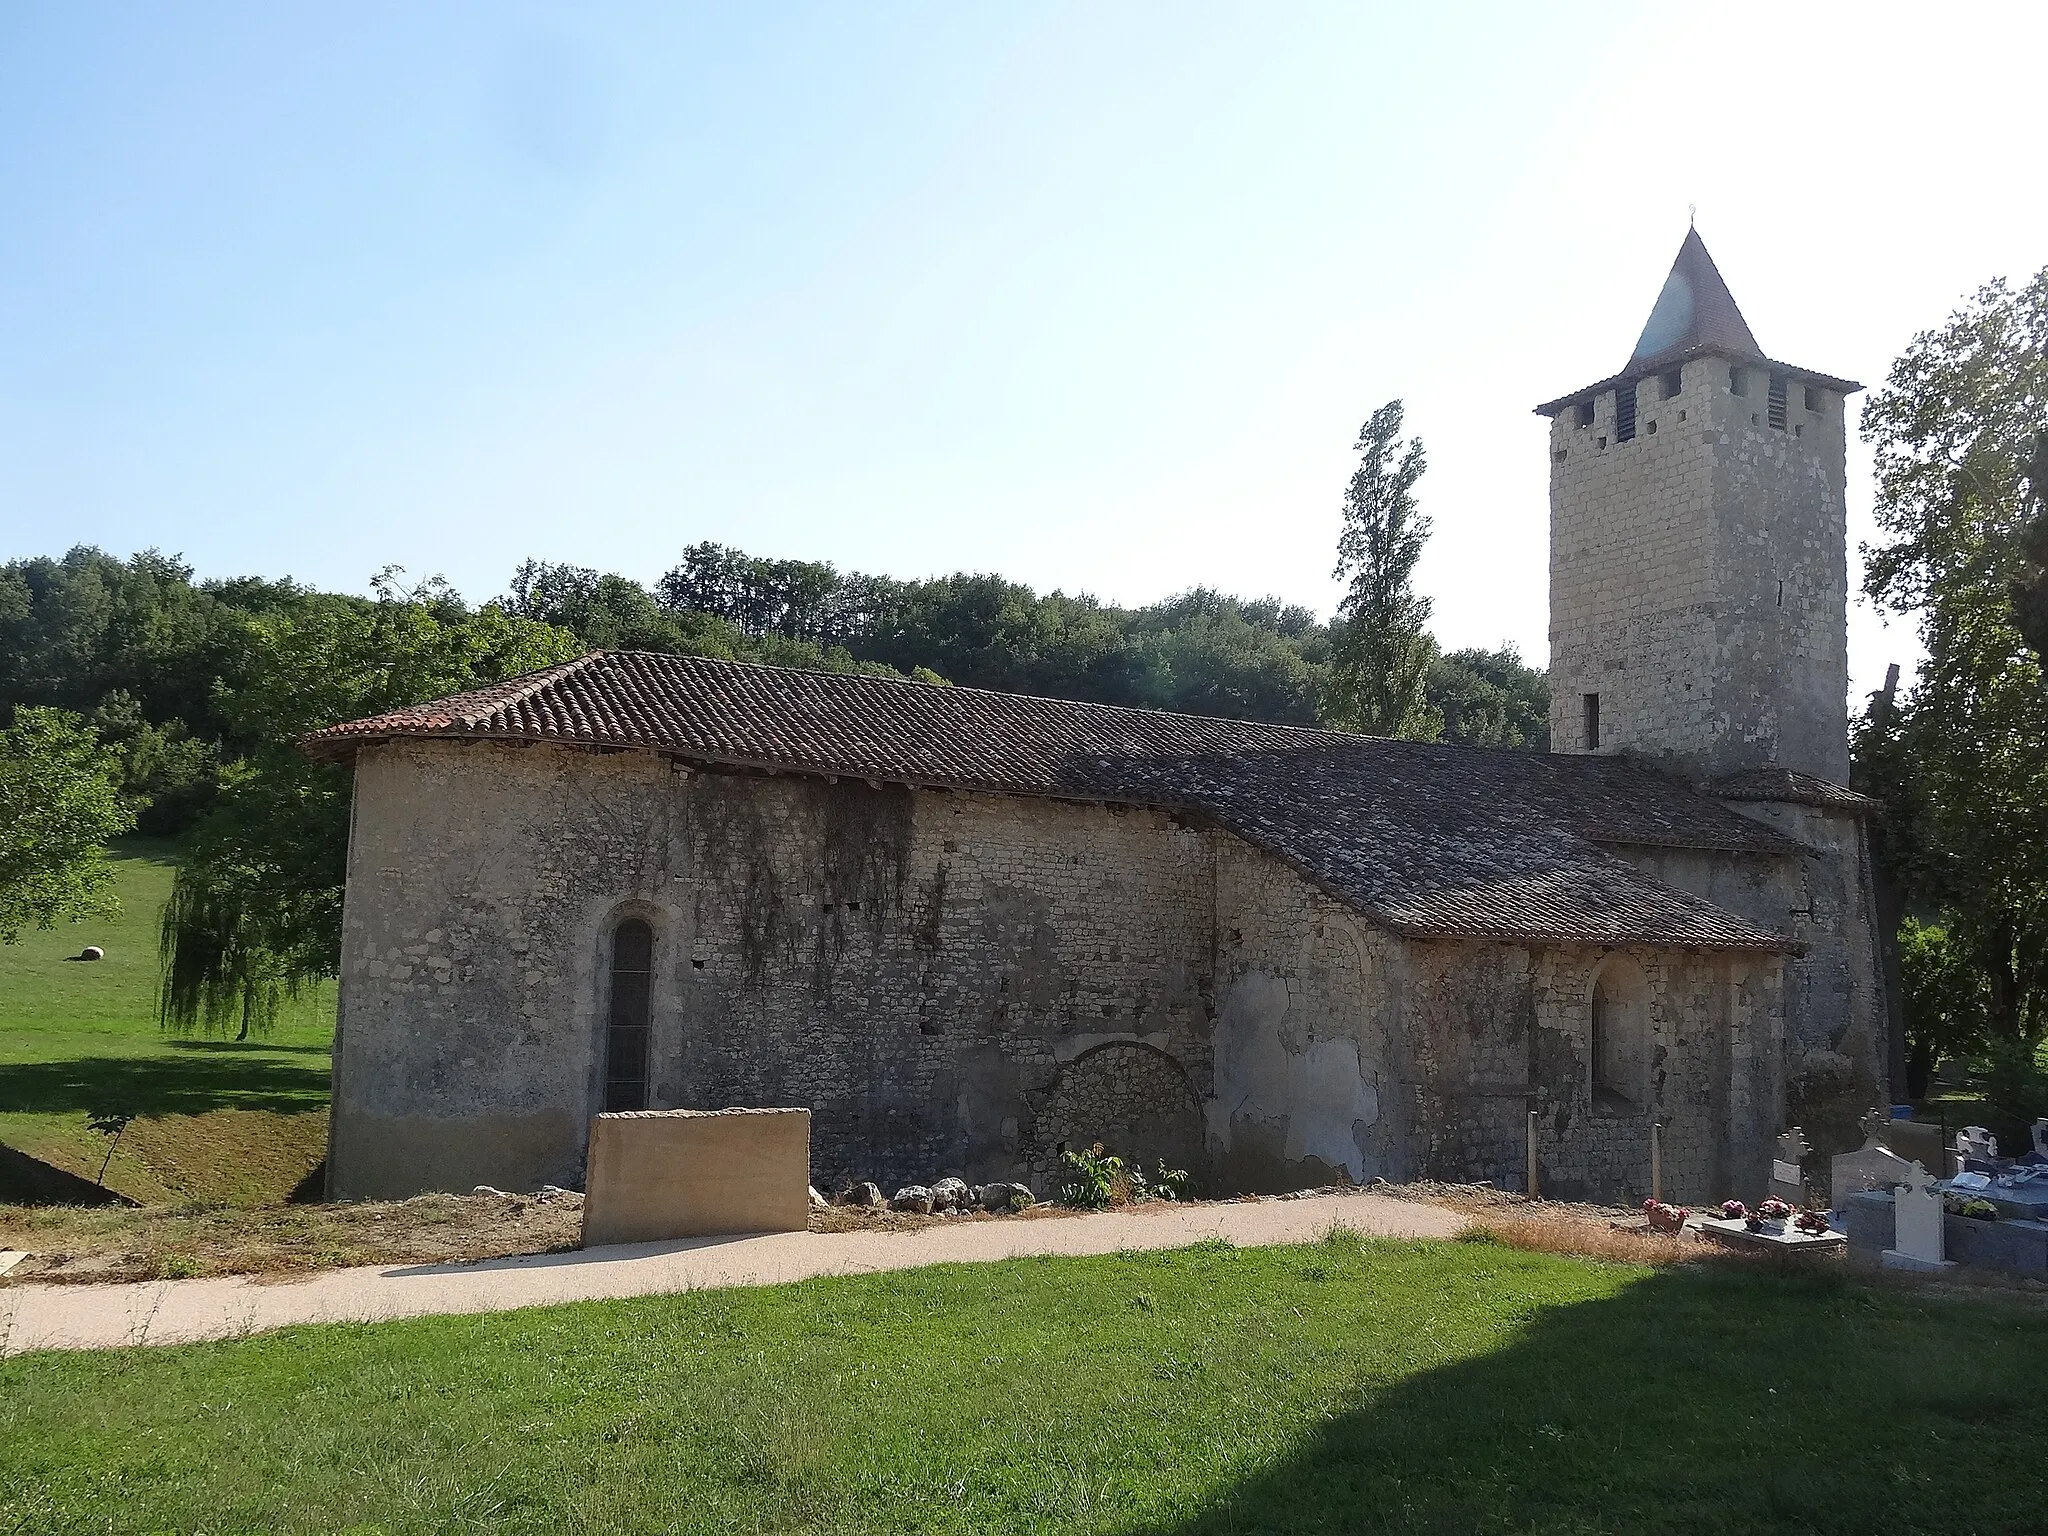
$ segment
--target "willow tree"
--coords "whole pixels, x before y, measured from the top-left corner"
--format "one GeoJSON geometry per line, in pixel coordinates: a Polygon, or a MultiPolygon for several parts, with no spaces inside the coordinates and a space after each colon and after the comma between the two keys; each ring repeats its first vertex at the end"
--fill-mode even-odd
{"type": "Polygon", "coordinates": [[[171,1030],[248,1033],[269,1027],[282,1003],[316,980],[338,974],[350,796],[348,770],[310,761],[296,747],[297,738],[314,729],[494,682],[574,657],[582,645],[566,630],[508,614],[495,604],[471,613],[443,583],[405,590],[389,570],[378,578],[376,601],[312,594],[281,610],[244,619],[240,637],[249,654],[244,683],[222,705],[255,749],[222,772],[219,801],[195,829],[161,921],[160,1020],[171,1030]]]}

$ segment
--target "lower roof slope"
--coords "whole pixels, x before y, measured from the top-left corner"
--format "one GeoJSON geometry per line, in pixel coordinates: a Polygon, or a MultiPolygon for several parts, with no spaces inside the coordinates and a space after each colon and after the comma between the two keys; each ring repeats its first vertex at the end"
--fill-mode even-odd
{"type": "Polygon", "coordinates": [[[1436,745],[877,678],[647,653],[600,652],[507,682],[312,733],[301,745],[316,758],[345,759],[365,744],[415,737],[650,749],[710,765],[775,769],[932,787],[1143,804],[1203,817],[1284,859],[1324,889],[1399,934],[1427,937],[1785,950],[1794,944],[1727,910],[1651,879],[1602,845],[1637,845],[1780,856],[1797,845],[1688,786],[1627,760],[1436,745]]]}

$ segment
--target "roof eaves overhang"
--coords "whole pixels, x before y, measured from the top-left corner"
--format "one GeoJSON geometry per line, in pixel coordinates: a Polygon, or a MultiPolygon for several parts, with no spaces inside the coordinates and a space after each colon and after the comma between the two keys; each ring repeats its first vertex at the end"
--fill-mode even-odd
{"type": "MultiPolygon", "coordinates": [[[[1401,920],[1313,871],[1292,855],[1237,826],[1209,804],[1115,788],[1062,790],[982,781],[956,781],[933,775],[906,776],[873,769],[753,758],[604,737],[539,737],[527,732],[442,727],[333,736],[323,732],[299,739],[300,748],[316,760],[338,762],[352,758],[361,747],[403,741],[428,741],[467,744],[491,742],[524,747],[552,745],[573,750],[642,751],[701,770],[801,776],[831,781],[850,779],[911,789],[1004,795],[1074,804],[1127,805],[1169,814],[1222,831],[1274,857],[1316,889],[1397,937],[1419,941],[1459,940],[1532,946],[1641,944],[1700,951],[1802,952],[1796,942],[1758,931],[1757,940],[1747,942],[1671,936],[1636,930],[1595,933],[1542,932],[1509,926],[1420,924],[1401,920]]],[[[1697,842],[1667,846],[1700,847],[1697,842]]]]}

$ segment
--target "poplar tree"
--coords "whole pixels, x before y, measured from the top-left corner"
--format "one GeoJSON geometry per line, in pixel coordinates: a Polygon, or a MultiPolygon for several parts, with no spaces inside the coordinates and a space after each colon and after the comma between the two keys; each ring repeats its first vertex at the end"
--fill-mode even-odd
{"type": "Polygon", "coordinates": [[[1349,582],[1338,612],[1340,622],[1324,702],[1324,718],[1333,725],[1371,735],[1433,740],[1441,735],[1443,716],[1429,704],[1425,686],[1436,649],[1425,628],[1432,603],[1413,589],[1413,574],[1431,529],[1430,520],[1419,512],[1413,491],[1427,464],[1420,438],[1402,439],[1405,407],[1398,398],[1377,409],[1361,429],[1355,447],[1361,458],[1346,490],[1335,577],[1349,582]]]}

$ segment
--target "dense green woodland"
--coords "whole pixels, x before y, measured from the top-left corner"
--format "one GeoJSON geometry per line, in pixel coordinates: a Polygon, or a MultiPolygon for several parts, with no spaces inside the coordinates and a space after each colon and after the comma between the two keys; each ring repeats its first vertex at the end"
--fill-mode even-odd
{"type": "MultiPolygon", "coordinates": [[[[188,566],[153,551],[122,560],[92,548],[0,566],[0,700],[20,739],[0,763],[45,760],[55,732],[75,761],[97,749],[121,800],[67,820],[72,834],[112,835],[133,819],[143,831],[186,836],[190,855],[166,915],[166,1018],[211,1027],[260,1028],[292,986],[333,969],[348,807],[343,771],[306,762],[292,745],[307,730],[519,674],[597,648],[630,648],[859,672],[1296,724],[1317,723],[1342,635],[1304,609],[1195,590],[1145,608],[1124,609],[977,574],[914,582],[839,572],[825,563],[758,559],[714,544],[697,544],[650,590],[632,579],[559,564],[523,563],[503,597],[472,607],[439,578],[410,588],[388,567],[365,598],[257,578],[195,581],[188,566]]],[[[1545,679],[1510,651],[1439,654],[1429,645],[1427,720],[1453,741],[1540,749],[1547,745],[1545,679]]],[[[90,870],[22,909],[26,920],[72,912],[93,896],[90,870]]],[[[21,770],[20,799],[44,798],[21,770]]]]}
{"type": "MultiPolygon", "coordinates": [[[[53,705],[85,716],[120,757],[122,785],[139,806],[143,831],[179,832],[214,800],[223,768],[290,734],[371,708],[406,702],[593,648],[627,648],[852,671],[891,672],[955,684],[1294,724],[1316,724],[1329,672],[1333,632],[1306,609],[1199,589],[1133,610],[975,574],[910,582],[836,571],[830,564],[760,559],[713,544],[698,544],[651,590],[627,577],[529,560],[514,574],[507,595],[474,609],[439,581],[409,591],[387,570],[371,598],[318,592],[284,579],[193,580],[189,567],[151,550],[123,560],[90,548],[0,565],[0,706],[53,705]],[[277,686],[311,647],[347,675],[317,694],[329,717],[277,686]]],[[[1450,740],[1485,745],[1547,747],[1544,677],[1509,650],[1431,655],[1427,692],[1450,740]]]]}

